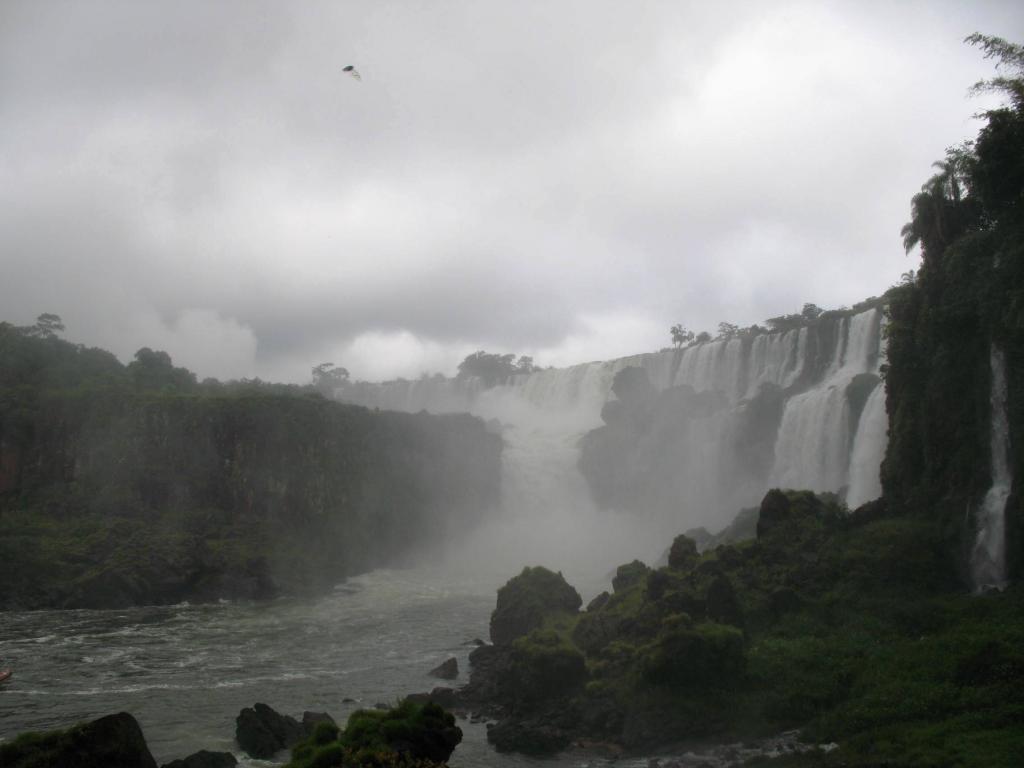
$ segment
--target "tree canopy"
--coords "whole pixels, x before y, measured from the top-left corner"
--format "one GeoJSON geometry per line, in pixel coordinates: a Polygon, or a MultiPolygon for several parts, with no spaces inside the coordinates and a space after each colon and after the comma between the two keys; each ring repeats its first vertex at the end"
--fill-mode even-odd
{"type": "Polygon", "coordinates": [[[506,383],[511,377],[517,374],[528,374],[538,370],[530,356],[520,356],[517,362],[515,353],[500,354],[496,353],[489,353],[481,350],[467,356],[458,366],[458,378],[463,379],[474,377],[480,379],[486,387],[494,386],[506,383]]]}

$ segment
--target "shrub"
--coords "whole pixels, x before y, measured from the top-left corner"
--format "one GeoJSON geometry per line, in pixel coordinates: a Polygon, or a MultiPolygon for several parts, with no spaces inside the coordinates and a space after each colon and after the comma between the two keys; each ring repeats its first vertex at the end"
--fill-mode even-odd
{"type": "Polygon", "coordinates": [[[641,660],[641,673],[648,683],[671,684],[709,688],[731,688],[742,678],[746,665],[742,632],[733,627],[707,621],[690,628],[684,620],[667,623],[654,642],[645,648],[641,660]]]}

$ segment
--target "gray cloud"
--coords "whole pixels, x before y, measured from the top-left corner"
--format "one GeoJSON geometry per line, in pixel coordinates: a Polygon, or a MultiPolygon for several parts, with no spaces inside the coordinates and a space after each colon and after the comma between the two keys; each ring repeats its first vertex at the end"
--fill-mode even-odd
{"type": "Polygon", "coordinates": [[[674,321],[711,330],[720,319],[745,324],[797,309],[805,300],[832,307],[880,293],[916,261],[902,256],[898,234],[912,195],[945,148],[977,130],[969,116],[985,104],[965,99],[966,88],[991,69],[961,38],[977,30],[1019,39],[1024,16],[1015,3],[736,3],[692,7],[687,3],[237,3],[26,2],[0,8],[0,300],[4,319],[25,323],[43,310],[62,313],[74,339],[109,347],[126,359],[143,344],[162,347],[204,375],[302,379],[319,360],[334,359],[361,375],[414,375],[425,368],[449,370],[468,349],[517,350],[556,364],[662,346],[674,321]],[[364,74],[360,84],[341,74],[350,62],[364,74]]]}

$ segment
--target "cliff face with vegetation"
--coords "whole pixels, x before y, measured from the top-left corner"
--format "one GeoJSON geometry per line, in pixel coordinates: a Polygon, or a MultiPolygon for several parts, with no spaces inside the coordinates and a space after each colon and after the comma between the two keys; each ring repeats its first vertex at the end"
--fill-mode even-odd
{"type": "MultiPolygon", "coordinates": [[[[886,377],[891,441],[881,474],[887,500],[894,506],[932,519],[944,530],[948,545],[964,561],[974,537],[978,509],[992,481],[990,439],[992,424],[990,353],[993,345],[1005,358],[1007,379],[1010,470],[1015,482],[1006,510],[1009,575],[1019,577],[1024,559],[1024,499],[1019,486],[1024,474],[1024,312],[1024,89],[1022,76],[995,84],[1013,97],[1012,106],[986,113],[987,122],[974,142],[949,150],[944,161],[935,164],[939,171],[912,200],[913,220],[904,227],[905,246],[921,245],[921,269],[891,293],[886,377]]],[[[1024,76],[1024,56],[1019,47],[980,39],[989,54],[1001,58],[1024,76]]]]}
{"type": "Polygon", "coordinates": [[[258,597],[323,590],[347,575],[391,562],[422,545],[440,544],[458,528],[470,525],[498,499],[501,441],[473,417],[377,412],[332,402],[300,389],[200,384],[162,359],[154,370],[122,365],[105,352],[70,345],[50,334],[4,326],[0,328],[0,580],[4,584],[0,607],[101,606],[231,597],[258,597]]]}

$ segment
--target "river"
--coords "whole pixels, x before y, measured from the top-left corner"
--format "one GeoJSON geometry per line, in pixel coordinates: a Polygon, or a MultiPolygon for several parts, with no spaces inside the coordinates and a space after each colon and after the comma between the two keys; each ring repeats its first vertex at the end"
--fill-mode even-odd
{"type": "MultiPolygon", "coordinates": [[[[234,752],[246,766],[265,766],[273,763],[245,759],[234,742],[234,720],[241,708],[263,701],[283,713],[300,716],[303,710],[327,711],[341,723],[356,708],[394,702],[403,695],[443,684],[426,673],[453,654],[459,660],[460,684],[465,682],[473,639],[488,637],[488,620],[495,601],[494,584],[426,568],[411,570],[382,570],[354,578],[320,599],[143,607],[120,610],[64,610],[0,613],[0,665],[14,668],[14,677],[0,688],[0,738],[9,739],[22,731],[54,729],[117,711],[130,711],[139,721],[158,764],[204,749],[234,752]]],[[[532,765],[540,761],[497,754],[487,745],[485,726],[459,722],[466,736],[451,760],[452,767],[532,765]]],[[[545,765],[577,765],[578,759],[562,763],[545,760],[545,765]]]]}

